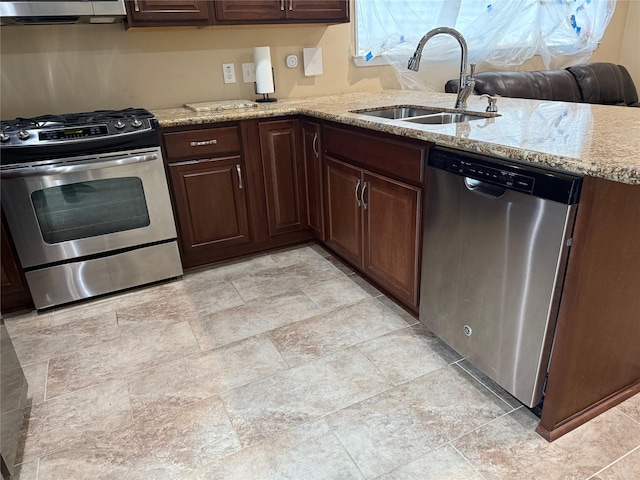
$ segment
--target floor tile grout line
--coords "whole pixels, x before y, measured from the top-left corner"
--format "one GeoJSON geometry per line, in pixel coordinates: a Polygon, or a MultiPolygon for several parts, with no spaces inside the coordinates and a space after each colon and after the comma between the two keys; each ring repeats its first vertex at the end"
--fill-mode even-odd
{"type": "Polygon", "coordinates": [[[50,363],[50,359],[47,359],[47,364],[45,377],[44,386],[43,402],[48,400],[48,393],[47,395],[48,389],[49,373],[50,363]]]}
{"type": "Polygon", "coordinates": [[[639,445],[634,448],[620,457],[593,474],[585,479],[588,480],[592,479],[595,477],[606,470],[619,462],[636,451],[640,451],[640,445],[639,445]]]}
{"type": "Polygon", "coordinates": [[[446,444],[449,445],[465,460],[468,465],[470,465],[480,478],[484,480],[486,478],[482,474],[470,460],[453,444],[453,441],[450,441],[446,444]]]}
{"type": "MultiPolygon", "coordinates": [[[[365,358],[380,374],[393,388],[396,388],[397,386],[380,368],[366,353],[361,350],[360,345],[366,342],[360,342],[360,343],[353,345],[365,358]]],[[[375,337],[378,338],[380,337],[375,337]]],[[[371,340],[366,340],[369,341],[371,340]]]]}
{"type": "Polygon", "coordinates": [[[618,411],[624,415],[629,418],[634,422],[640,424],[640,419],[637,419],[628,414],[618,407],[621,405],[618,405],[614,408],[618,411]]]}
{"type": "Polygon", "coordinates": [[[362,470],[360,466],[357,462],[353,457],[351,453],[337,434],[331,426],[326,422],[328,427],[331,434],[338,442],[344,451],[360,473],[363,479],[367,478],[362,470]]]}
{"type": "Polygon", "coordinates": [[[512,410],[503,413],[483,424],[475,426],[475,427],[447,441],[454,446],[453,442],[455,442],[466,436],[471,434],[476,431],[496,422],[501,419],[508,416],[521,409],[526,407],[520,406],[512,410]]]}
{"type": "Polygon", "coordinates": [[[247,302],[241,294],[237,287],[236,286],[233,282],[233,280],[228,280],[229,283],[236,292],[238,295],[242,300],[244,305],[248,304],[247,303],[247,302]]]}
{"type": "MultiPolygon", "coordinates": [[[[283,354],[283,353],[275,342],[271,336],[271,331],[272,333],[275,329],[263,333],[267,337],[270,342],[274,347],[289,369],[293,368],[293,367],[286,358],[283,354]]],[[[273,374],[277,373],[279,372],[273,372],[275,373],[273,374]]]]}
{"type": "MultiPolygon", "coordinates": [[[[509,407],[514,411],[524,405],[522,405],[515,407],[511,405],[496,392],[488,385],[466,368],[464,366],[462,362],[466,359],[464,357],[457,362],[460,368],[473,378],[488,390],[495,396],[509,407]]],[[[506,390],[504,391],[509,394],[506,390]]]]}

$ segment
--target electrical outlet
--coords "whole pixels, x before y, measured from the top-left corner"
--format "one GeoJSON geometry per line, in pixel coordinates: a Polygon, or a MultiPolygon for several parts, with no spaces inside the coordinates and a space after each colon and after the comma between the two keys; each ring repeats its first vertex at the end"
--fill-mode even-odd
{"type": "Polygon", "coordinates": [[[244,83],[252,83],[256,81],[255,68],[255,64],[253,63],[242,63],[242,65],[243,79],[244,83]]]}
{"type": "Polygon", "coordinates": [[[223,75],[224,83],[236,83],[235,68],[233,63],[224,63],[226,64],[222,64],[223,71],[223,75]]]}

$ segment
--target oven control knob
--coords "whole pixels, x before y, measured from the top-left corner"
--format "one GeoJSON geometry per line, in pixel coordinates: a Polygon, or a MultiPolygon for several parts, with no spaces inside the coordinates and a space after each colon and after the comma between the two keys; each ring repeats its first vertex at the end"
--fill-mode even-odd
{"type": "Polygon", "coordinates": [[[136,117],[134,117],[132,122],[131,124],[134,128],[138,128],[142,126],[142,122],[136,117]]]}
{"type": "Polygon", "coordinates": [[[0,135],[0,142],[5,143],[9,141],[10,140],[10,136],[3,132],[1,132],[0,135]]]}
{"type": "Polygon", "coordinates": [[[116,123],[114,125],[116,129],[122,129],[127,125],[120,119],[118,119],[116,123]]]}
{"type": "Polygon", "coordinates": [[[25,140],[29,138],[30,137],[30,133],[28,131],[24,130],[20,130],[18,133],[18,139],[23,140],[25,140]]]}

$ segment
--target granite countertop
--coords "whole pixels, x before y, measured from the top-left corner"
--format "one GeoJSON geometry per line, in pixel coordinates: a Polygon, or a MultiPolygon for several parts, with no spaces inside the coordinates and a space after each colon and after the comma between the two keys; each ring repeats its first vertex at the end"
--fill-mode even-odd
{"type": "MultiPolygon", "coordinates": [[[[231,109],[197,113],[187,108],[177,108],[153,110],[162,127],[168,127],[303,114],[322,119],[432,142],[438,145],[458,148],[546,166],[562,170],[640,186],[640,108],[623,107],[507,98],[498,99],[499,117],[444,125],[423,125],[350,113],[351,110],[397,105],[416,105],[451,109],[456,97],[452,94],[393,90],[378,92],[361,92],[296,99],[287,99],[253,108],[231,109]]],[[[484,113],[487,101],[477,96],[470,96],[467,110],[484,113]]]]}

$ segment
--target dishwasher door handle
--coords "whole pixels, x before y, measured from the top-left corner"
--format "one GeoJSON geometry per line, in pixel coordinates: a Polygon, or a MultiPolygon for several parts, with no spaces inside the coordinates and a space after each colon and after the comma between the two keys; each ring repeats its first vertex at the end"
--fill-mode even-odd
{"type": "Polygon", "coordinates": [[[487,196],[494,198],[500,198],[504,195],[506,191],[506,187],[496,185],[486,182],[469,177],[464,177],[463,181],[465,186],[469,191],[487,196]]]}

